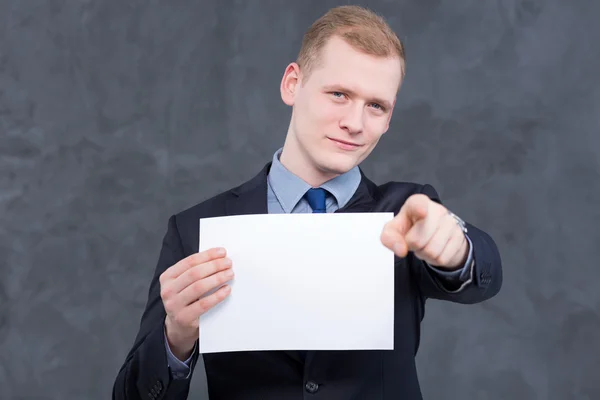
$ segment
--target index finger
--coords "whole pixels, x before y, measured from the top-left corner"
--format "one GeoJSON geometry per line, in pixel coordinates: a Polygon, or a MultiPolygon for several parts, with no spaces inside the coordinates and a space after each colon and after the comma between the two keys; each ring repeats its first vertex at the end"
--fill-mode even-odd
{"type": "Polygon", "coordinates": [[[429,199],[426,195],[417,194],[409,197],[401,208],[398,214],[392,222],[392,226],[399,231],[401,235],[405,235],[415,223],[427,216],[428,212],[429,199]]]}
{"type": "Polygon", "coordinates": [[[181,260],[165,271],[161,276],[162,280],[175,279],[189,269],[197,265],[205,263],[226,256],[226,249],[219,247],[211,248],[201,252],[195,253],[181,260]]]}

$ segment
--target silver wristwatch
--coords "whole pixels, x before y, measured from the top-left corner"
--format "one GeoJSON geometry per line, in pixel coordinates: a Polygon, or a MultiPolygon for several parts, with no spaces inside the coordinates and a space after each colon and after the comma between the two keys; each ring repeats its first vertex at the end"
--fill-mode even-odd
{"type": "Polygon", "coordinates": [[[449,215],[453,217],[456,221],[459,226],[465,235],[467,233],[467,229],[466,224],[462,219],[452,212],[448,210],[449,215]]]}

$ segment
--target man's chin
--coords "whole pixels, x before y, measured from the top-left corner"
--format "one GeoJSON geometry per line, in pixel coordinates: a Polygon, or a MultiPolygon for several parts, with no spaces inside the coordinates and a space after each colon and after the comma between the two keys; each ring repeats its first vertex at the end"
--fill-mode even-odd
{"type": "Polygon", "coordinates": [[[331,160],[326,160],[321,164],[320,169],[327,174],[332,175],[341,175],[351,170],[356,165],[353,160],[348,159],[342,160],[335,160],[333,156],[331,160]]]}

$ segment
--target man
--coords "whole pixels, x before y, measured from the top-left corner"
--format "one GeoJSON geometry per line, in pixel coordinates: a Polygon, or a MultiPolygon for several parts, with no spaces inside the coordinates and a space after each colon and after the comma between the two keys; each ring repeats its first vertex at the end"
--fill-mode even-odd
{"type": "Polygon", "coordinates": [[[199,218],[258,213],[325,212],[395,212],[395,218],[382,228],[381,242],[395,252],[395,306],[394,351],[265,351],[204,354],[204,359],[210,399],[421,399],[415,361],[426,298],[433,298],[462,303],[476,303],[490,298],[500,291],[502,279],[500,255],[491,237],[470,224],[466,224],[442,205],[436,192],[430,185],[394,181],[378,187],[364,175],[358,166],[371,152],[388,128],[405,69],[404,49],[400,41],[383,19],[363,8],[345,5],[331,10],[314,23],[305,35],[297,62],[288,65],[281,82],[281,97],[293,110],[285,144],[254,178],[170,218],[139,332],[114,385],[113,399],[187,399],[190,378],[199,355],[197,349],[199,316],[230,295],[231,288],[227,284],[234,276],[235,264],[225,256],[227,249],[212,249],[198,253],[199,218]]]}

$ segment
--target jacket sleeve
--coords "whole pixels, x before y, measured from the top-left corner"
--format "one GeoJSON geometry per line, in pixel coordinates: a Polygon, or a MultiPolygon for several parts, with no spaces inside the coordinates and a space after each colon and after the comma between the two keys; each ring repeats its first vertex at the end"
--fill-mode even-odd
{"type": "MultiPolygon", "coordinates": [[[[158,262],[150,285],[146,307],[142,315],[139,330],[133,344],[114,382],[112,398],[118,400],[146,399],[150,400],[169,399],[186,399],[188,394],[190,379],[174,380],[168,366],[164,334],[164,322],[166,314],[160,295],[160,286],[159,277],[167,269],[184,257],[181,241],[177,228],[174,215],[168,220],[168,228],[163,240],[158,262]]],[[[195,353],[191,361],[190,367],[193,372],[199,354],[195,353]]]]}
{"type": "MultiPolygon", "coordinates": [[[[419,259],[411,252],[408,256],[408,263],[417,282],[422,295],[426,298],[432,298],[460,303],[472,304],[488,300],[498,293],[502,285],[502,267],[499,251],[493,239],[485,232],[465,221],[467,228],[467,234],[471,244],[473,263],[469,283],[463,286],[460,290],[456,290],[456,283],[446,279],[431,268],[423,261],[419,259]]],[[[441,204],[439,196],[435,189],[430,185],[423,185],[421,192],[441,204]]]]}

